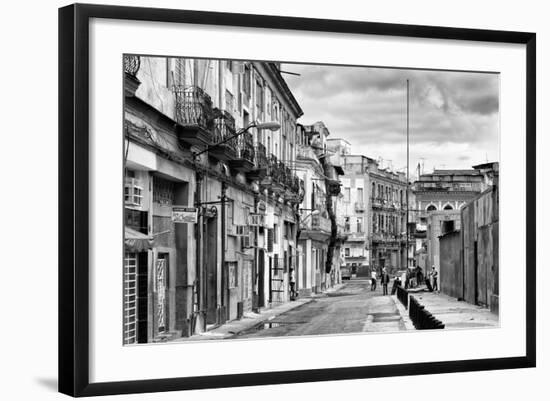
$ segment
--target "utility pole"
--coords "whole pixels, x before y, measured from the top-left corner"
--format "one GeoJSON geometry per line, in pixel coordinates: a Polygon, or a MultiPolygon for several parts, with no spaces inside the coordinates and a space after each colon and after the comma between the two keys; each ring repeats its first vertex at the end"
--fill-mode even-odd
{"type": "Polygon", "coordinates": [[[409,81],[407,78],[406,85],[407,107],[406,132],[406,137],[407,151],[406,156],[407,160],[406,173],[406,181],[407,179],[406,186],[407,190],[406,191],[406,262],[407,270],[409,267],[409,225],[408,227],[409,219],[409,81]]]}

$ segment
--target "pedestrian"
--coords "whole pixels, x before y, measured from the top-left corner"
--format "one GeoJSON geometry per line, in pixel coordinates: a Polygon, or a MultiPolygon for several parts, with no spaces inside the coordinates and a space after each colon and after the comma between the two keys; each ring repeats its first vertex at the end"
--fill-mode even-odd
{"type": "Polygon", "coordinates": [[[396,293],[397,289],[401,284],[401,280],[400,280],[399,276],[395,276],[393,282],[391,293],[391,295],[394,295],[396,293]]]}
{"type": "Polygon", "coordinates": [[[294,270],[292,267],[289,269],[289,273],[290,291],[290,298],[291,300],[295,300],[296,298],[296,284],[294,270]]]}
{"type": "Polygon", "coordinates": [[[433,291],[439,291],[438,288],[438,273],[434,266],[432,266],[432,270],[431,274],[432,278],[432,285],[433,291]]]}
{"type": "Polygon", "coordinates": [[[382,272],[381,278],[381,282],[383,290],[383,295],[388,295],[388,285],[390,278],[385,268],[384,268],[382,272]]]}
{"type": "Polygon", "coordinates": [[[371,291],[375,291],[376,289],[377,282],[377,278],[375,269],[374,268],[371,272],[371,291]]]}
{"type": "Polygon", "coordinates": [[[419,266],[417,266],[416,269],[416,276],[417,284],[420,285],[423,281],[423,275],[422,268],[419,266]]]}

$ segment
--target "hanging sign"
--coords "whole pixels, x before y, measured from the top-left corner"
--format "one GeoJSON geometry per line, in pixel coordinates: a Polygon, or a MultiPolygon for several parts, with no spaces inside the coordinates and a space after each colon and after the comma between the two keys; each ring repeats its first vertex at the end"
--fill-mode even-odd
{"type": "Polygon", "coordinates": [[[193,207],[182,207],[174,206],[172,209],[172,221],[175,223],[189,223],[187,224],[197,223],[197,208],[193,207]]]}
{"type": "Polygon", "coordinates": [[[254,213],[250,213],[248,217],[248,225],[254,227],[261,227],[265,226],[265,214],[254,213]]]}

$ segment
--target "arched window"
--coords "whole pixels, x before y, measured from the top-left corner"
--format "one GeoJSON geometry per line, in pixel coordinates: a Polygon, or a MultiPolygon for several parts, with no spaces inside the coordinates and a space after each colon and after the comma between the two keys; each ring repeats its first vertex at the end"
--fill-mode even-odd
{"type": "Polygon", "coordinates": [[[453,210],[453,209],[452,205],[448,204],[446,205],[445,205],[443,209],[446,210],[453,210]]]}
{"type": "Polygon", "coordinates": [[[437,207],[435,205],[431,204],[426,208],[426,211],[430,212],[432,211],[436,211],[437,209],[437,207]]]}

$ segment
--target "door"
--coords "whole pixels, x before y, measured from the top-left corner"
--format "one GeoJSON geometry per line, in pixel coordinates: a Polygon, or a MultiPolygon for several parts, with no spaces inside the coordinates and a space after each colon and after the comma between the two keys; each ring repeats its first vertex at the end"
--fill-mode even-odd
{"type": "Polygon", "coordinates": [[[258,250],[258,301],[260,307],[265,306],[265,253],[263,249],[258,250]]]}
{"type": "Polygon", "coordinates": [[[205,250],[206,256],[206,318],[207,324],[213,324],[217,323],[217,283],[218,279],[217,268],[217,217],[208,218],[206,225],[206,248],[205,250]]]}
{"type": "Polygon", "coordinates": [[[156,265],[156,289],[157,297],[156,308],[157,312],[156,314],[158,333],[163,333],[168,330],[167,313],[167,295],[168,283],[169,255],[166,253],[158,253],[156,265]]]}

